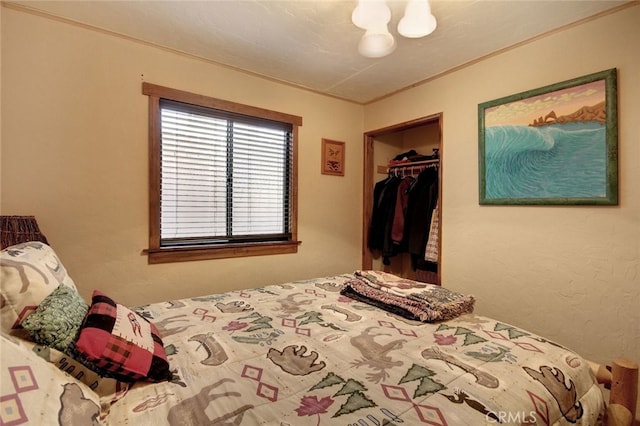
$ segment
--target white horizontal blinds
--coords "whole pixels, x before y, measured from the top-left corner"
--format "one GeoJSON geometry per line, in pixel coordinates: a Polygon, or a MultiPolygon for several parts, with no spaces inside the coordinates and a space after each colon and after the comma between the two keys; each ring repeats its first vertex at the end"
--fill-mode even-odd
{"type": "Polygon", "coordinates": [[[288,233],[288,209],[289,201],[286,178],[289,172],[288,162],[291,132],[280,129],[237,122],[233,126],[232,172],[233,176],[232,193],[232,232],[234,236],[258,234],[267,234],[284,235],[288,233]]]}
{"type": "Polygon", "coordinates": [[[161,99],[161,135],[162,139],[161,158],[161,245],[171,245],[241,241],[286,240],[289,235],[289,181],[291,154],[291,125],[254,118],[161,99]]]}
{"type": "Polygon", "coordinates": [[[161,239],[209,237],[226,234],[226,176],[227,124],[226,120],[203,115],[188,110],[176,103],[161,102],[161,137],[162,141],[161,158],[161,239]]]}

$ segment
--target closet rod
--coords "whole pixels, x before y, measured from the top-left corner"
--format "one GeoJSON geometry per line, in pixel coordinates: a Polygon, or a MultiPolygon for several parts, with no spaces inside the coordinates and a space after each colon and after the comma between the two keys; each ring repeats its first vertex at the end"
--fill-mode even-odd
{"type": "Polygon", "coordinates": [[[438,159],[429,159],[431,160],[426,160],[411,162],[402,163],[389,166],[388,169],[390,170],[402,168],[408,168],[422,165],[439,163],[441,161],[438,159]]]}

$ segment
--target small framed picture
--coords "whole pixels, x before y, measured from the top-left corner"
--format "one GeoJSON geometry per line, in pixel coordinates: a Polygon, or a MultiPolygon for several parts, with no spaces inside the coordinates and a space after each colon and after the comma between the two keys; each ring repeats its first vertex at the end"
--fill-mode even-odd
{"type": "Polygon", "coordinates": [[[322,138],[322,154],[321,173],[329,175],[344,176],[345,172],[345,142],[336,141],[322,138]]]}

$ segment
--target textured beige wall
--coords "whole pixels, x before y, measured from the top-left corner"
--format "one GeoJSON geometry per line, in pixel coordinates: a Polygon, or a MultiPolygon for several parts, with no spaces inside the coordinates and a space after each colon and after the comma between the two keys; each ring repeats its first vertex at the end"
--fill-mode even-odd
{"type": "Polygon", "coordinates": [[[3,127],[2,168],[2,214],[34,214],[85,297],[98,287],[124,303],[130,305],[353,271],[361,265],[362,107],[230,70],[206,62],[84,28],[3,7],[2,86],[3,127]],[[153,265],[140,252],[147,247],[148,200],[147,97],[140,93],[144,81],[304,117],[299,140],[299,238],[303,241],[297,254],[153,265]],[[321,138],[346,141],[346,172],[344,177],[320,175],[321,138]]]}
{"type": "Polygon", "coordinates": [[[640,4],[546,37],[487,59],[365,108],[365,131],[371,130],[443,111],[443,285],[477,296],[477,311],[541,334],[602,363],[622,355],[640,361],[640,195],[637,184],[640,180],[640,58],[637,48],[640,43],[640,4]],[[614,67],[618,68],[619,152],[619,207],[557,206],[553,207],[483,206],[478,205],[478,132],[477,107],[479,103],[614,67]]]}

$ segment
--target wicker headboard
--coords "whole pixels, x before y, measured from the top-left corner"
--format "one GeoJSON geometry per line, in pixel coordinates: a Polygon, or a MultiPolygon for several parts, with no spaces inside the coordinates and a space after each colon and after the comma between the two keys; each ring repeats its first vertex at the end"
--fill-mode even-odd
{"type": "Polygon", "coordinates": [[[0,249],[24,242],[33,241],[39,241],[48,244],[46,237],[41,232],[34,216],[0,216],[0,249]]]}

